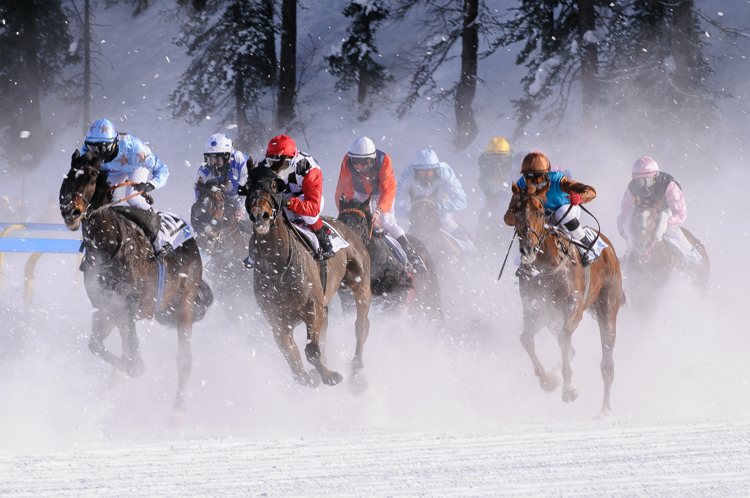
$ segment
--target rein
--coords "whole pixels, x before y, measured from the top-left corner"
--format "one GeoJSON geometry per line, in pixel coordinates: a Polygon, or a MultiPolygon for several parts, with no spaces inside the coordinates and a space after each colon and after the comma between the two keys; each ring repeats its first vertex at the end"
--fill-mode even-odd
{"type": "MultiPolygon", "coordinates": [[[[141,191],[137,191],[127,196],[118,200],[111,202],[100,207],[100,208],[107,207],[114,204],[120,203],[135,197],[141,195],[145,198],[148,204],[151,205],[154,203],[152,196],[145,192],[141,191]]],[[[135,186],[136,183],[128,179],[123,182],[109,187],[107,191],[112,191],[118,188],[122,187],[135,186]]]]}
{"type": "MultiPolygon", "coordinates": [[[[339,217],[341,214],[348,213],[356,213],[363,217],[365,222],[365,227],[367,224],[367,217],[365,213],[357,209],[352,208],[350,209],[346,209],[339,212],[339,217]]],[[[372,239],[372,234],[374,226],[374,219],[373,221],[370,225],[369,229],[369,233],[367,239],[368,240],[372,239]]]]}

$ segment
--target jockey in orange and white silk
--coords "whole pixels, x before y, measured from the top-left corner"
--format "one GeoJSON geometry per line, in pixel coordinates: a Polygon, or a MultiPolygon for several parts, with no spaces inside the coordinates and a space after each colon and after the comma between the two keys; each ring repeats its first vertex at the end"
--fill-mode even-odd
{"type": "Polygon", "coordinates": [[[657,162],[648,156],[644,156],[636,161],[632,170],[632,179],[623,197],[621,205],[621,212],[617,219],[617,226],[620,234],[625,240],[633,239],[629,236],[630,218],[635,208],[637,198],[656,202],[664,200],[663,215],[660,220],[655,233],[656,240],[667,239],[676,248],[680,251],[686,260],[701,260],[700,254],[687,239],[679,226],[686,220],[687,214],[686,201],[679,185],[670,174],[660,172],[657,162]]]}
{"type": "MultiPolygon", "coordinates": [[[[123,182],[127,179],[136,184],[148,183],[155,189],[159,189],[165,185],[169,176],[168,167],[138,138],[126,133],[119,133],[114,125],[109,120],[103,119],[94,122],[89,129],[82,151],[84,153],[88,151],[90,147],[99,144],[115,144],[115,148],[111,157],[106,157],[101,166],[102,170],[108,172],[110,184],[114,185],[123,182]]],[[[138,195],[126,200],[126,204],[148,210],[150,207],[143,196],[138,195]]],[[[134,192],[133,187],[125,187],[125,193],[120,197],[127,197],[134,192]]]]}

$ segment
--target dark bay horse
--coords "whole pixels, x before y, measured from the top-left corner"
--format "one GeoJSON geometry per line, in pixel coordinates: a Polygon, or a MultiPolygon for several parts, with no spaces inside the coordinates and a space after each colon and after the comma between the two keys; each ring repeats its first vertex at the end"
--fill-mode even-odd
{"type": "Polygon", "coordinates": [[[366,384],[361,372],[363,365],[362,354],[365,341],[369,333],[368,313],[371,299],[370,280],[370,260],[365,245],[355,233],[339,220],[325,219],[349,242],[349,246],[338,251],[334,257],[326,261],[327,273],[325,289],[322,282],[320,264],[313,256],[285,214],[279,203],[280,192],[285,184],[270,168],[259,167],[250,170],[247,185],[246,207],[254,226],[253,244],[254,260],[254,290],[256,301],[271,325],[274,337],[292,371],[295,381],[315,388],[321,380],[328,385],[337,385],[342,379],[342,374],[329,370],[325,365],[325,347],[328,322],[328,304],[342,283],[354,292],[357,312],[355,328],[357,342],[352,363],[351,389],[356,393],[364,389],[366,384]],[[306,358],[316,369],[308,373],[305,369],[292,330],[300,323],[305,323],[307,331],[306,358]]]}
{"type": "Polygon", "coordinates": [[[513,183],[514,197],[510,206],[518,235],[522,264],[519,270],[519,288],[522,301],[524,328],[520,340],[530,357],[543,389],[552,393],[559,383],[552,373],[547,373],[535,353],[534,336],[544,326],[559,329],[558,342],[562,352],[563,401],[570,402],[577,398],[578,392],[572,382],[571,358],[574,352],[570,341],[586,309],[592,312],[599,325],[602,350],[601,370],[604,383],[602,414],[610,414],[610,390],[614,372],[613,350],[616,336],[616,319],[622,295],[622,281],[617,257],[609,241],[601,234],[601,239],[609,245],[602,253],[598,260],[584,269],[578,251],[561,232],[546,223],[544,205],[549,185],[537,190],[536,186],[529,184],[523,192],[513,183]]]}
{"type": "Polygon", "coordinates": [[[100,169],[102,158],[89,152],[81,156],[77,149],[72,157],[71,167],[61,186],[60,195],[61,213],[67,227],[73,231],[82,226],[85,255],[83,266],[85,287],[94,310],[92,320],[92,334],[88,345],[92,352],[114,366],[115,370],[133,377],[143,375],[144,368],[135,324],[137,320],[154,317],[161,323],[177,327],[178,339],[177,367],[179,379],[172,420],[178,424],[184,413],[184,401],[186,386],[191,371],[192,359],[190,345],[193,322],[203,317],[212,300],[210,288],[202,282],[202,264],[196,241],[189,239],[161,262],[155,260],[153,246],[143,229],[139,225],[110,206],[114,203],[112,192],[109,188],[107,173],[100,169]],[[118,358],[108,351],[103,343],[116,325],[122,338],[122,355],[118,358]]]}
{"type": "Polygon", "coordinates": [[[680,227],[680,229],[690,243],[700,254],[701,260],[687,264],[663,238],[657,239],[656,232],[660,224],[666,224],[666,220],[669,215],[664,205],[664,198],[656,203],[636,197],[635,208],[627,223],[626,230],[628,237],[628,250],[623,269],[626,276],[625,284],[629,299],[636,308],[646,311],[654,310],[665,287],[675,272],[682,272],[701,291],[706,291],[710,270],[709,260],[705,247],[688,229],[680,227]]]}
{"type": "Polygon", "coordinates": [[[464,241],[460,241],[444,232],[437,201],[434,197],[411,197],[411,207],[409,213],[409,219],[410,225],[409,234],[423,242],[436,264],[442,270],[450,270],[465,253],[465,246],[474,246],[469,234],[464,228],[460,227],[466,239],[464,247],[464,241]]]}
{"type": "Polygon", "coordinates": [[[205,269],[216,291],[217,298],[225,312],[231,318],[236,318],[247,305],[247,299],[252,296],[252,273],[245,268],[241,261],[248,255],[248,242],[252,229],[234,217],[235,207],[225,192],[228,177],[222,180],[214,179],[204,182],[198,182],[195,187],[199,195],[191,209],[191,222],[198,245],[203,253],[211,258],[205,269]]]}
{"type": "MultiPolygon", "coordinates": [[[[410,315],[419,314],[436,325],[442,326],[443,320],[440,285],[433,261],[424,245],[417,239],[412,236],[407,236],[427,268],[426,272],[412,273],[407,265],[400,260],[383,235],[374,234],[370,198],[362,202],[355,199],[349,200],[343,195],[339,202],[339,214],[338,219],[354,231],[366,246],[370,256],[371,292],[387,303],[386,310],[399,309],[402,305],[406,305],[410,315]]],[[[342,302],[345,298],[341,294],[342,302]]]]}

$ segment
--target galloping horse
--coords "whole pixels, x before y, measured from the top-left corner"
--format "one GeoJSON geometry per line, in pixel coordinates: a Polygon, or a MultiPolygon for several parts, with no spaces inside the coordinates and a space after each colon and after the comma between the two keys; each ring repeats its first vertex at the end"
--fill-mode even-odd
{"type": "Polygon", "coordinates": [[[185,388],[191,371],[192,359],[190,344],[193,321],[202,318],[212,300],[210,288],[202,282],[202,264],[196,241],[189,239],[161,262],[155,260],[153,246],[140,226],[111,206],[116,202],[109,187],[107,173],[99,168],[103,158],[88,151],[82,157],[77,149],[72,157],[71,167],[61,186],[60,195],[60,207],[66,226],[73,231],[83,226],[83,245],[86,251],[83,266],[85,287],[94,310],[92,320],[92,334],[88,345],[92,352],[114,366],[116,372],[122,372],[134,377],[142,375],[144,370],[135,323],[139,319],[156,317],[161,323],[177,327],[178,347],[177,361],[179,380],[172,421],[178,423],[184,413],[185,388]],[[122,338],[122,356],[118,358],[108,351],[103,343],[116,325],[122,338]]]}
{"type": "MultiPolygon", "coordinates": [[[[366,246],[370,256],[371,291],[374,295],[381,296],[390,306],[386,306],[387,309],[405,304],[411,315],[416,311],[435,324],[443,325],[443,317],[439,282],[433,261],[424,245],[418,239],[407,235],[415,250],[425,264],[427,271],[413,274],[409,271],[408,265],[400,260],[383,235],[373,235],[373,221],[369,197],[364,203],[355,199],[349,200],[343,195],[339,203],[339,219],[355,232],[366,246]]],[[[343,302],[344,296],[340,293],[343,302]]]]}
{"type": "MultiPolygon", "coordinates": [[[[423,242],[432,256],[437,266],[448,271],[465,252],[461,242],[444,231],[440,217],[440,213],[436,199],[434,198],[437,191],[430,197],[419,196],[411,198],[411,208],[409,212],[409,219],[410,225],[409,234],[423,242]]],[[[467,231],[460,227],[466,237],[466,245],[474,245],[467,231]]]]}
{"type": "Polygon", "coordinates": [[[579,323],[585,310],[591,310],[599,325],[602,349],[601,371],[604,382],[603,414],[610,414],[610,390],[614,372],[613,351],[616,335],[616,319],[622,294],[622,282],[618,261],[614,250],[605,236],[599,235],[609,246],[602,253],[598,260],[584,269],[577,249],[562,232],[546,223],[544,204],[549,185],[539,189],[529,183],[523,192],[517,185],[512,185],[514,197],[510,205],[519,239],[522,265],[519,270],[519,288],[522,301],[524,328],[520,340],[530,357],[543,390],[553,392],[559,381],[550,373],[546,372],[535,353],[534,336],[544,326],[559,328],[558,342],[562,352],[563,401],[570,402],[577,398],[578,392],[572,382],[571,358],[574,353],[571,343],[571,338],[579,323]]]}
{"type": "Polygon", "coordinates": [[[370,282],[370,260],[365,245],[355,233],[340,221],[326,219],[350,244],[324,263],[328,267],[325,288],[321,276],[321,266],[314,258],[285,214],[277,199],[285,183],[269,168],[261,167],[250,170],[247,185],[246,207],[254,226],[252,249],[255,255],[254,274],[254,290],[256,300],[273,329],[273,335],[292,371],[295,381],[315,388],[321,380],[328,385],[337,385],[342,379],[342,374],[329,370],[325,365],[325,346],[328,321],[328,304],[342,283],[351,289],[355,296],[357,314],[355,329],[357,342],[352,365],[352,390],[359,393],[366,385],[361,373],[363,366],[362,355],[364,343],[369,333],[368,313],[371,299],[370,282]],[[293,335],[293,328],[304,321],[307,330],[306,359],[317,369],[306,373],[293,335]]]}
{"type": "Polygon", "coordinates": [[[699,253],[702,259],[688,265],[663,238],[657,240],[656,234],[658,225],[666,222],[667,212],[664,208],[664,200],[654,203],[648,200],[636,198],[635,208],[626,227],[629,236],[628,241],[629,246],[627,258],[624,264],[624,272],[627,276],[626,283],[630,300],[637,307],[651,312],[658,302],[658,298],[675,270],[681,270],[685,272],[696,287],[701,290],[706,290],[710,271],[709,259],[704,246],[694,235],[684,228],[680,227],[686,238],[699,253]]]}
{"type": "Polygon", "coordinates": [[[236,317],[246,305],[248,297],[252,296],[252,275],[241,262],[248,255],[248,235],[253,231],[234,218],[234,206],[231,206],[225,190],[227,178],[223,180],[211,179],[204,183],[199,181],[195,186],[198,191],[198,197],[191,209],[191,221],[197,242],[204,255],[210,255],[211,259],[205,269],[217,291],[222,307],[230,318],[236,317]]]}

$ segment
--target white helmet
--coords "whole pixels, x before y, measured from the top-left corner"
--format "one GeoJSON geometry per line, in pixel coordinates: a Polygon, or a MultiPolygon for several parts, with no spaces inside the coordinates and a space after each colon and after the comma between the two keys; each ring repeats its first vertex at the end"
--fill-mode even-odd
{"type": "Polygon", "coordinates": [[[362,137],[357,139],[351,144],[349,152],[349,157],[354,158],[376,158],[376,149],[372,140],[367,137],[362,137]]]}
{"type": "Polygon", "coordinates": [[[210,136],[205,143],[203,154],[231,154],[233,151],[233,145],[231,140],[226,135],[218,133],[210,136]]]}
{"type": "Polygon", "coordinates": [[[440,164],[438,157],[434,150],[430,149],[423,149],[416,153],[412,164],[413,164],[415,170],[424,169],[431,169],[438,168],[440,164]]]}

